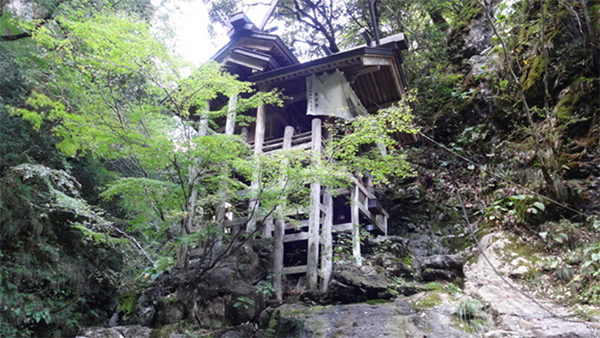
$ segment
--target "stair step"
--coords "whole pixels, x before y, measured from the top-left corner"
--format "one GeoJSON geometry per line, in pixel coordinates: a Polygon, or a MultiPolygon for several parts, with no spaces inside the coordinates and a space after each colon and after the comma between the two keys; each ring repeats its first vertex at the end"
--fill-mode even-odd
{"type": "Polygon", "coordinates": [[[290,242],[303,240],[307,240],[308,238],[308,232],[301,232],[297,233],[284,235],[283,240],[284,244],[286,242],[290,242]]]}
{"type": "Polygon", "coordinates": [[[283,267],[282,272],[282,274],[286,275],[287,274],[291,274],[306,273],[307,271],[307,265],[303,265],[301,266],[283,267]]]}

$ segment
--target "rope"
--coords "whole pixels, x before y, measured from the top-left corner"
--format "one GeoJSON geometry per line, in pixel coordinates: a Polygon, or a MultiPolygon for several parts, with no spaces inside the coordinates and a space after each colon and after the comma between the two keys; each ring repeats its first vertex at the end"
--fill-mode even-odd
{"type": "Polygon", "coordinates": [[[539,193],[518,183],[513,181],[506,177],[495,173],[485,168],[478,163],[464,156],[459,154],[455,151],[446,147],[446,146],[432,139],[432,138],[421,132],[418,133],[418,134],[438,146],[459,158],[477,167],[481,170],[493,176],[510,184],[518,187],[526,191],[531,194],[536,196],[572,212],[587,218],[587,215],[582,212],[571,207],[563,203],[539,193]]]}
{"type": "MultiPolygon", "coordinates": [[[[499,272],[485,253],[476,236],[472,225],[469,220],[459,189],[457,187],[456,192],[462,209],[463,215],[472,239],[477,247],[479,252],[496,275],[512,289],[521,294],[542,309],[550,314],[553,318],[557,318],[568,322],[581,323],[593,332],[594,337],[599,337],[595,329],[588,322],[580,320],[574,320],[557,314],[531,296],[514,285],[503,276],[499,272]]],[[[462,155],[440,143],[422,132],[418,132],[419,135],[455,156],[477,167],[481,170],[491,175],[512,185],[517,186],[530,193],[565,209],[582,216],[587,217],[584,213],[556,200],[541,194],[513,181],[505,176],[499,175],[485,168],[478,163],[462,155]]],[[[361,92],[367,98],[380,109],[384,108],[373,99],[361,92]]]]}
{"type": "MultiPolygon", "coordinates": [[[[461,159],[477,167],[481,170],[491,175],[512,185],[517,186],[531,194],[539,197],[558,206],[584,217],[588,216],[582,212],[571,207],[552,198],[548,197],[522,185],[504,176],[495,173],[485,168],[478,163],[460,154],[453,150],[448,148],[444,145],[436,141],[423,132],[418,132],[418,134],[429,141],[461,159]]],[[[383,107],[377,103],[377,102],[361,91],[361,94],[364,96],[374,104],[380,109],[383,109],[383,107]]]]}
{"type": "Polygon", "coordinates": [[[582,323],[593,332],[595,337],[598,337],[595,329],[586,321],[570,319],[568,317],[557,314],[530,295],[517,287],[501,274],[500,273],[488,257],[481,246],[475,234],[472,224],[469,219],[466,210],[463,200],[458,187],[457,186],[456,192],[462,211],[464,219],[467,225],[467,228],[473,241],[477,247],[479,252],[484,258],[487,263],[498,277],[512,289],[516,291],[531,301],[539,307],[550,314],[552,318],[557,318],[568,322],[577,323],[582,323]]]}

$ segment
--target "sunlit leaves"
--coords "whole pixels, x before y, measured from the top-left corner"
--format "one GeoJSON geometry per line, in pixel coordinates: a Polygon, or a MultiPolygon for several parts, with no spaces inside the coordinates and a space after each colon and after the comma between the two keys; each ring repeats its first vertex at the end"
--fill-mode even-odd
{"type": "Polygon", "coordinates": [[[351,172],[360,173],[367,171],[379,182],[386,182],[389,175],[406,176],[413,174],[402,150],[402,145],[398,141],[402,135],[418,133],[418,129],[413,122],[412,105],[415,100],[414,93],[408,93],[398,104],[379,110],[376,114],[360,116],[351,122],[347,122],[335,127],[343,129],[343,134],[334,138],[328,150],[328,155],[346,165],[351,172]]]}

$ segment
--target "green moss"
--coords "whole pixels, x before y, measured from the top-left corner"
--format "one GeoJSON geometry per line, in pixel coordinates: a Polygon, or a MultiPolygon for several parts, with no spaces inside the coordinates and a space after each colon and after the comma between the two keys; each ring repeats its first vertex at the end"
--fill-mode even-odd
{"type": "Polygon", "coordinates": [[[537,83],[539,82],[543,75],[546,63],[545,59],[541,54],[532,58],[529,58],[528,61],[529,66],[527,70],[523,75],[520,80],[521,84],[522,84],[523,90],[527,91],[537,83]]]}
{"type": "Polygon", "coordinates": [[[388,302],[388,300],[382,299],[373,299],[371,300],[367,300],[366,303],[370,305],[374,305],[383,304],[388,302]]]}
{"type": "Polygon", "coordinates": [[[461,292],[461,289],[456,284],[449,282],[441,282],[433,281],[435,282],[430,282],[424,285],[425,289],[433,292],[449,294],[450,295],[455,294],[461,292]]]}
{"type": "Polygon", "coordinates": [[[298,337],[304,326],[302,321],[294,317],[290,318],[285,316],[281,316],[278,312],[270,319],[266,334],[267,337],[296,336],[298,337]]]}
{"type": "Polygon", "coordinates": [[[576,108],[578,104],[584,96],[586,92],[583,85],[587,78],[580,78],[573,83],[569,88],[569,92],[560,99],[555,108],[557,117],[562,120],[568,120],[573,117],[573,113],[576,108]]]}
{"type": "Polygon", "coordinates": [[[592,19],[591,22],[596,22],[596,24],[595,24],[597,29],[600,29],[600,6],[599,4],[595,4],[591,6],[589,11],[592,19]]]}
{"type": "Polygon", "coordinates": [[[414,304],[414,308],[418,310],[423,309],[434,307],[441,304],[442,303],[442,299],[440,295],[436,293],[433,293],[419,300],[414,304]]]}
{"type": "Polygon", "coordinates": [[[471,22],[473,20],[479,17],[482,13],[482,9],[480,5],[474,2],[470,2],[462,8],[461,11],[453,25],[453,30],[458,31],[465,30],[471,22]]]}
{"type": "Polygon", "coordinates": [[[521,257],[528,261],[532,263],[536,263],[542,261],[541,251],[534,244],[530,243],[521,243],[519,236],[514,235],[508,240],[510,241],[503,250],[502,254],[505,260],[511,261],[517,257],[521,257]],[[515,253],[519,256],[512,257],[509,253],[515,253]]]}

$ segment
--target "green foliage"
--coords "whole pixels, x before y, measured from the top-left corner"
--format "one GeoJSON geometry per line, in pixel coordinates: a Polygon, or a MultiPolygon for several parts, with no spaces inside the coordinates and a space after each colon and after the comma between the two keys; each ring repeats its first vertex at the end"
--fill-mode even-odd
{"type": "Polygon", "coordinates": [[[331,128],[332,132],[342,132],[342,137],[334,137],[326,150],[327,156],[345,165],[349,172],[360,173],[367,171],[374,177],[374,181],[378,183],[387,183],[390,176],[405,177],[414,175],[406,156],[397,140],[401,134],[414,134],[418,132],[418,128],[413,124],[412,105],[416,99],[414,93],[409,93],[397,104],[388,108],[380,109],[376,114],[360,116],[349,122],[343,122],[331,128]]]}
{"type": "Polygon", "coordinates": [[[0,179],[0,230],[0,305],[0,333],[4,336],[34,336],[73,335],[81,326],[93,324],[98,320],[108,318],[113,308],[110,294],[116,292],[115,286],[120,275],[122,256],[116,249],[121,244],[105,240],[99,241],[85,235],[103,232],[108,223],[102,216],[78,197],[78,183],[64,171],[50,169],[40,165],[23,164],[13,168],[0,179]]]}
{"type": "Polygon", "coordinates": [[[457,316],[460,321],[460,326],[466,331],[471,333],[480,331],[480,330],[483,325],[483,321],[485,318],[484,305],[476,299],[472,299],[468,298],[463,300],[458,304],[455,315],[457,316]]]}
{"type": "Polygon", "coordinates": [[[543,213],[546,209],[545,204],[537,199],[534,195],[526,194],[521,194],[519,195],[514,195],[505,197],[492,202],[491,204],[487,209],[487,218],[490,220],[500,219],[506,215],[514,215],[519,222],[531,222],[535,216],[543,213]]]}
{"type": "Polygon", "coordinates": [[[580,245],[581,235],[581,230],[577,224],[564,219],[563,219],[558,222],[547,222],[542,225],[539,234],[546,247],[549,251],[561,251],[567,248],[573,249],[579,245],[580,245]]]}
{"type": "Polygon", "coordinates": [[[270,282],[266,281],[260,281],[256,286],[260,293],[267,298],[272,296],[275,292],[275,290],[273,286],[270,282]]]}
{"type": "Polygon", "coordinates": [[[237,298],[235,303],[232,305],[236,308],[240,307],[244,309],[248,309],[250,307],[255,305],[254,300],[246,296],[241,296],[237,298]]]}

